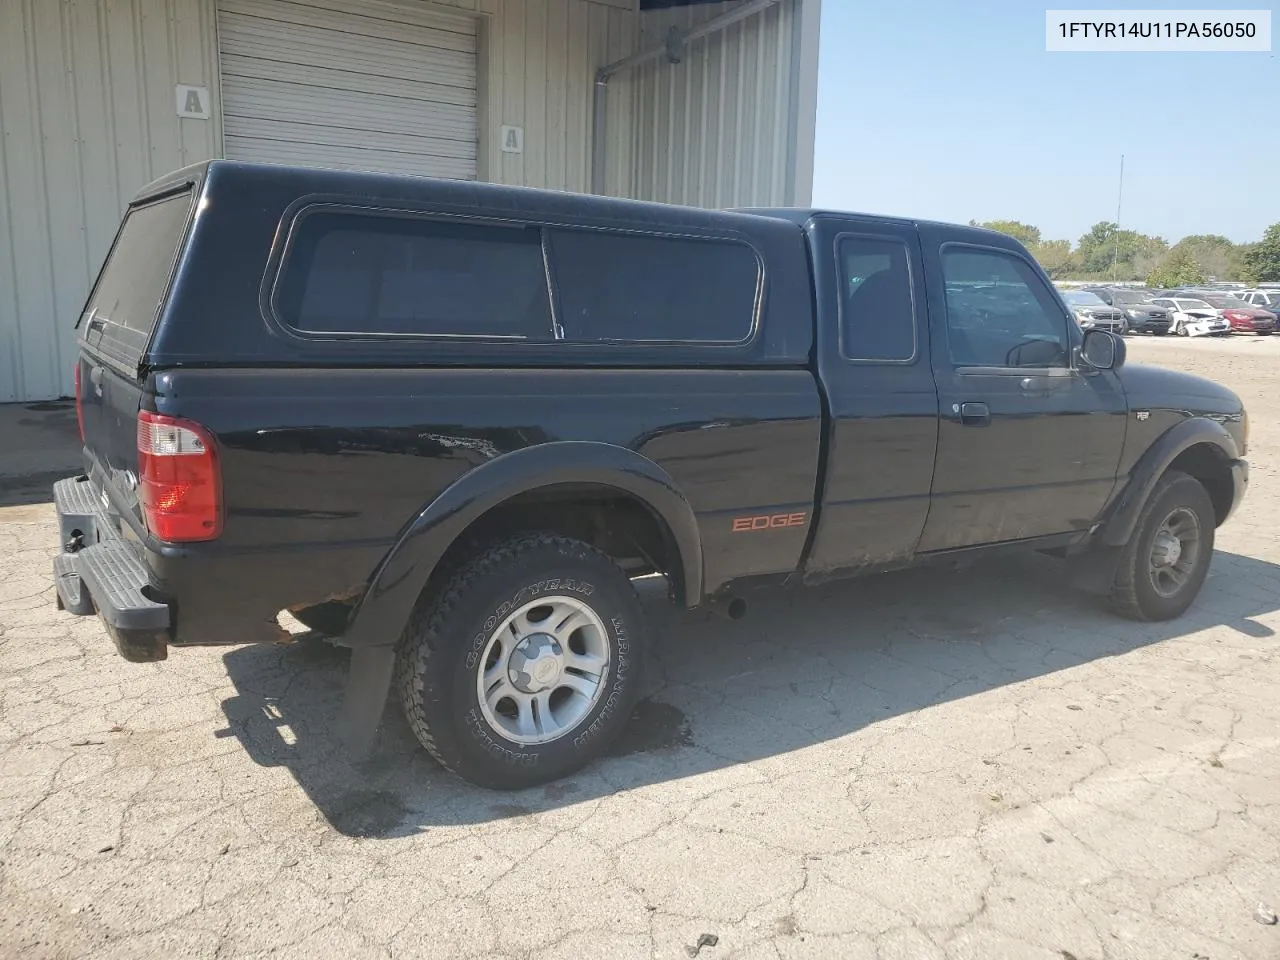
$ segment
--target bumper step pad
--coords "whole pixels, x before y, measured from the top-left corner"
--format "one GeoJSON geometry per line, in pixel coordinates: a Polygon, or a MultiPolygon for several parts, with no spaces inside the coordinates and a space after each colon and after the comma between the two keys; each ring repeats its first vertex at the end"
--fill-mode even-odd
{"type": "Polygon", "coordinates": [[[98,606],[100,612],[109,625],[124,630],[168,630],[170,623],[170,611],[167,604],[153,601],[145,594],[151,590],[146,569],[131,548],[121,540],[108,540],[86,548],[73,555],[78,572],[98,606]]]}
{"type": "Polygon", "coordinates": [[[59,608],[80,616],[91,615],[96,612],[93,601],[80,576],[75,561],[75,555],[63,553],[54,559],[54,574],[59,608]]]}
{"type": "Polygon", "coordinates": [[[59,530],[62,547],[65,550],[78,533],[84,543],[91,543],[97,540],[96,534],[98,505],[95,500],[91,484],[87,477],[72,477],[54,483],[54,499],[59,521],[59,530]]]}
{"type": "Polygon", "coordinates": [[[59,607],[75,615],[99,614],[120,655],[132,662],[153,662],[166,659],[174,615],[169,605],[155,600],[147,566],[135,550],[135,545],[121,539],[112,521],[102,511],[102,505],[86,477],[73,477],[54,483],[54,499],[58,517],[62,551],[54,560],[54,576],[59,607]]]}

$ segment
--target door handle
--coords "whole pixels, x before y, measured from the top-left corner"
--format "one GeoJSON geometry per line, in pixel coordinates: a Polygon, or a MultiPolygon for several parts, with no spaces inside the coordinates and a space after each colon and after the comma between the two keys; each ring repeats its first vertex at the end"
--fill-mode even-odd
{"type": "Polygon", "coordinates": [[[990,424],[990,412],[987,404],[980,402],[965,402],[958,405],[962,424],[969,426],[986,426],[990,424]]]}

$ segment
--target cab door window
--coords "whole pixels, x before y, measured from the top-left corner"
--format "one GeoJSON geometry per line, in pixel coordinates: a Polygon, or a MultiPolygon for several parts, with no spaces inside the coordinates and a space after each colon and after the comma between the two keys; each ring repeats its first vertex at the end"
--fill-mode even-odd
{"type": "Polygon", "coordinates": [[[947,336],[952,364],[957,367],[1066,367],[1070,365],[1070,346],[1066,314],[1048,288],[1024,259],[1004,251],[955,245],[943,249],[942,262],[946,293],[947,336]]]}

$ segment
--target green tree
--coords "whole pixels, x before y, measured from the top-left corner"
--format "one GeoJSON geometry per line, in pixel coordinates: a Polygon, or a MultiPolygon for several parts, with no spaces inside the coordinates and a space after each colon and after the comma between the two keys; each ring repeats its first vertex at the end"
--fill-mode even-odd
{"type": "Polygon", "coordinates": [[[1155,265],[1168,249],[1168,244],[1163,238],[1144,235],[1132,230],[1122,230],[1113,222],[1104,221],[1095,224],[1078,242],[1077,255],[1081,272],[1099,277],[1110,277],[1114,271],[1116,279],[1139,279],[1155,265]]]}
{"type": "Polygon", "coordinates": [[[1280,223],[1275,223],[1268,227],[1261,241],[1251,247],[1243,257],[1243,264],[1250,282],[1280,282],[1280,223]]]}
{"type": "Polygon", "coordinates": [[[1037,227],[1014,220],[996,220],[981,222],[970,220],[970,226],[978,226],[1005,234],[1014,238],[1026,246],[1031,247],[1041,242],[1041,231],[1037,227]]]}
{"type": "Polygon", "coordinates": [[[1250,283],[1257,283],[1257,278],[1252,275],[1252,269],[1249,265],[1248,261],[1252,251],[1256,248],[1257,244],[1235,244],[1232,249],[1228,274],[1228,278],[1244,281],[1250,283]]]}
{"type": "Polygon", "coordinates": [[[1098,274],[1111,269],[1115,255],[1117,223],[1103,221],[1093,225],[1088,233],[1080,237],[1077,246],[1079,265],[1082,272],[1098,274]]]}
{"type": "Polygon", "coordinates": [[[1234,255],[1235,246],[1226,236],[1216,235],[1192,235],[1183,238],[1174,245],[1173,250],[1184,250],[1189,253],[1206,275],[1221,280],[1238,280],[1239,266],[1234,255]]]}
{"type": "Polygon", "coordinates": [[[1188,251],[1174,249],[1163,262],[1146,277],[1146,284],[1153,288],[1167,288],[1198,284],[1205,282],[1205,278],[1195,260],[1188,251]]]}
{"type": "Polygon", "coordinates": [[[1077,269],[1076,261],[1072,253],[1070,242],[1065,240],[1044,240],[1041,231],[1038,227],[1015,220],[994,220],[982,222],[970,220],[970,225],[993,230],[1007,235],[1017,240],[1025,246],[1049,276],[1054,279],[1062,279],[1077,269]]]}
{"type": "Polygon", "coordinates": [[[1077,270],[1076,260],[1068,240],[1054,240],[1052,241],[1043,241],[1032,246],[1030,251],[1051,279],[1064,279],[1077,270]]]}

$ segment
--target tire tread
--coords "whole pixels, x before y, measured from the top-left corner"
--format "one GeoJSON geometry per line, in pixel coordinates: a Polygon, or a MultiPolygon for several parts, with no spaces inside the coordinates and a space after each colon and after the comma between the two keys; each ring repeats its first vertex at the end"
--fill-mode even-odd
{"type": "MultiPolygon", "coordinates": [[[[1122,551],[1110,593],[1110,599],[1113,610],[1125,618],[1146,623],[1154,618],[1143,609],[1138,590],[1138,572],[1137,552],[1154,512],[1169,491],[1184,483],[1194,484],[1207,499],[1207,494],[1198,480],[1190,475],[1177,470],[1169,470],[1158,482],[1145,503],[1136,521],[1133,533],[1122,551]]],[[[1211,553],[1212,539],[1210,527],[1209,547],[1211,553]]]]}
{"type": "Polygon", "coordinates": [[[438,590],[426,590],[415,607],[400,643],[397,659],[395,682],[406,719],[415,737],[439,764],[456,775],[466,776],[439,746],[422,706],[428,686],[426,675],[431,668],[431,659],[446,639],[445,633],[457,607],[476,582],[496,573],[519,558],[524,551],[551,548],[582,561],[608,564],[616,568],[614,560],[603,552],[581,541],[558,533],[534,532],[519,535],[479,550],[460,563],[438,590]]]}

